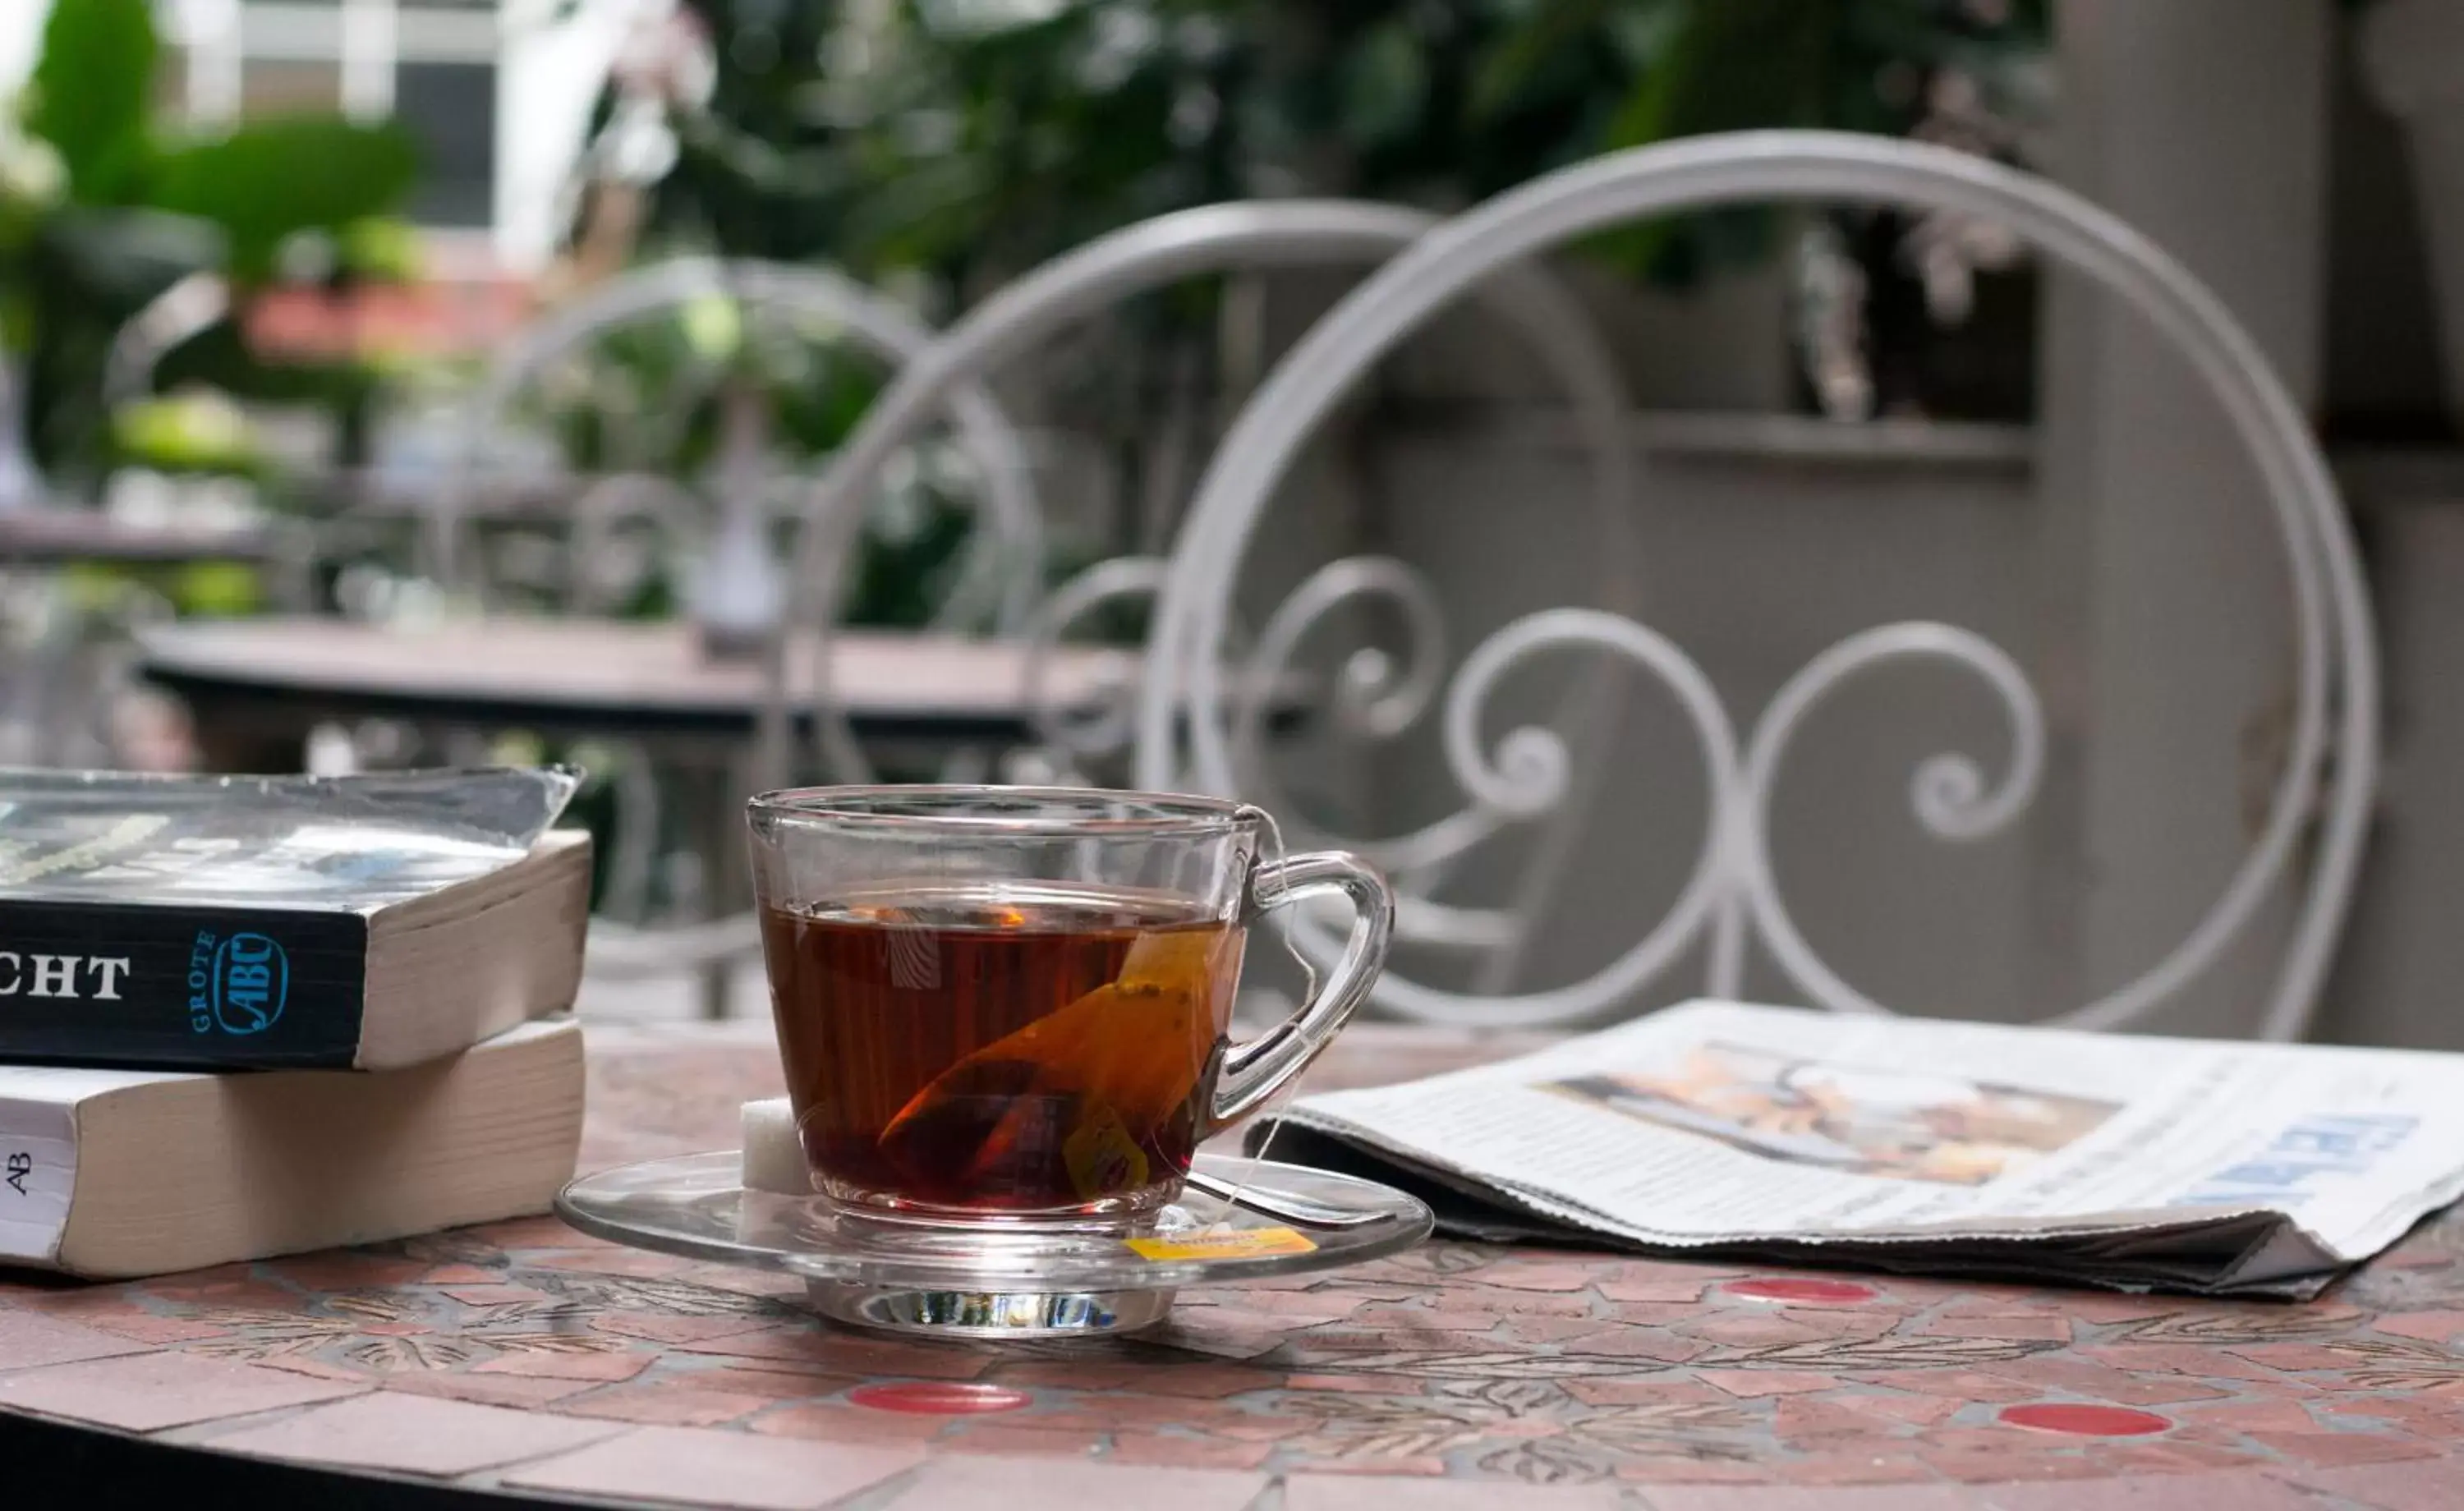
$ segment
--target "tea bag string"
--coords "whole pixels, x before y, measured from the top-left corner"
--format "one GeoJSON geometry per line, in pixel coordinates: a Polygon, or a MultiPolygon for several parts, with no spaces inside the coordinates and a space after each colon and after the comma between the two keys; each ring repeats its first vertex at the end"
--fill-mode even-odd
{"type": "MultiPolygon", "coordinates": [[[[1305,983],[1302,1000],[1305,1004],[1315,999],[1321,983],[1316,966],[1297,945],[1295,930],[1295,909],[1280,907],[1275,911],[1281,938],[1287,954],[1300,968],[1305,983]]],[[[1239,817],[1255,819],[1265,837],[1260,860],[1278,865],[1288,858],[1288,850],[1277,821],[1269,812],[1253,804],[1243,804],[1238,811],[1239,817]]]]}
{"type": "MultiPolygon", "coordinates": [[[[1254,1182],[1259,1167],[1268,1160],[1272,1146],[1284,1128],[1281,1114],[1296,1092],[1297,1077],[1274,1093],[1257,1115],[1266,1131],[1256,1151],[1241,1156],[1239,1175],[1232,1183],[1232,1192],[1211,1230],[1228,1227],[1248,1186],[1254,1182]]],[[[1316,965],[1297,944],[1293,908],[1275,909],[1275,920],[1286,953],[1299,966],[1304,983],[1302,1004],[1315,1000],[1321,984],[1316,965]]],[[[1281,863],[1289,853],[1276,819],[1261,806],[1243,803],[1237,812],[1237,817],[1255,821],[1264,835],[1260,862],[1281,863]]]]}

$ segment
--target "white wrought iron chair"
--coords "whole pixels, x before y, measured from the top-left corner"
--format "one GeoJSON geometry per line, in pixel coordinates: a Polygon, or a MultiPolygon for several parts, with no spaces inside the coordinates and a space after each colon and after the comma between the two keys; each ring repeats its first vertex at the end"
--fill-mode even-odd
{"type": "MultiPolygon", "coordinates": [[[[790,623],[824,631],[836,620],[837,574],[827,568],[847,547],[862,501],[889,459],[953,394],[1076,321],[1148,291],[1211,272],[1384,259],[1436,224],[1435,216],[1400,207],[1346,202],[1283,201],[1227,204],[1168,214],[1104,236],[1020,278],[956,321],[873,405],[808,495],[801,558],[791,584],[790,623]]],[[[1372,740],[1392,738],[1419,720],[1439,689],[1443,658],[1441,612],[1425,581],[1401,561],[1358,556],[1330,563],[1294,589],[1260,630],[1232,700],[1246,750],[1258,753],[1300,644],[1341,606],[1380,600],[1399,610],[1410,634],[1405,657],[1363,650],[1345,662],[1327,705],[1342,730],[1372,740]]],[[[1637,609],[1637,562],[1627,511],[1634,481],[1623,383],[1581,310],[1552,280],[1534,273],[1500,281],[1483,302],[1521,335],[1573,402],[1595,473],[1586,526],[1596,534],[1599,602],[1627,613],[1637,609]]],[[[1463,846],[1420,845],[1386,857],[1406,888],[1398,925],[1405,939],[1474,954],[1479,972],[1507,970],[1561,870],[1572,823],[1547,835],[1528,860],[1512,905],[1502,908],[1451,907],[1434,897],[1459,850],[1497,825],[1478,814],[1462,825],[1463,846]]],[[[1167,568],[1155,558],[1123,558],[1101,563],[1054,592],[1032,625],[1026,678],[1044,739],[1037,779],[1075,778],[1086,761],[1118,752],[1132,729],[1128,707],[1090,719],[1043,698],[1047,659],[1067,629],[1102,604],[1154,594],[1167,568]]],[[[1561,748],[1587,749],[1616,712],[1617,677],[1591,677],[1573,689],[1551,722],[1568,733],[1561,748]]],[[[1241,794],[1276,811],[1292,843],[1316,843],[1316,828],[1283,799],[1262,756],[1244,761],[1241,794]]],[[[765,767],[781,769],[788,759],[788,705],[809,696],[825,739],[838,727],[826,689],[793,690],[765,733],[765,767]]],[[[1578,784],[1597,778],[1597,761],[1575,764],[1578,784]]],[[[1153,786],[1179,784],[1168,769],[1142,777],[1153,786]]]]}
{"type": "MultiPolygon", "coordinates": [[[[935,332],[907,307],[831,270],[738,259],[685,257],[646,266],[602,283],[531,327],[497,356],[461,412],[447,487],[428,519],[433,561],[442,580],[483,590],[467,561],[477,471],[487,441],[504,430],[517,399],[553,364],[629,326],[667,318],[704,301],[722,300],[743,314],[781,322],[812,340],[845,340],[894,367],[911,362],[931,346],[935,332]]],[[[1017,630],[1032,611],[1040,586],[1031,574],[1007,569],[1040,550],[1040,515],[1023,445],[988,394],[971,384],[951,395],[948,406],[965,451],[975,464],[989,529],[970,535],[966,563],[936,613],[935,624],[1017,630]]],[[[614,474],[636,472],[674,439],[659,432],[702,394],[661,395],[666,415],[649,415],[614,474]]],[[[698,377],[715,386],[726,375],[714,363],[698,377]]]]}
{"type": "MultiPolygon", "coordinates": [[[[1963,213],[2005,227],[2136,311],[2188,359],[2254,460],[2293,589],[2297,684],[2291,746],[2254,845],[2186,939],[2140,974],[2056,1020],[2092,1030],[2136,1025],[2211,966],[2289,874],[2298,898],[2258,1032],[2270,1040],[2297,1038],[2307,1023],[2351,896],[2378,761],[2378,673],[2363,580],[2338,494],[2302,417],[2251,339],[2209,291],[2143,235],[2076,194],[2037,178],[1947,149],[1837,133],[1767,132],[1685,140],[1608,156],[1533,181],[1435,230],[1356,289],[1285,357],[1222,440],[1179,537],[1155,620],[1139,712],[1138,779],[1239,792],[1243,764],[1221,655],[1231,631],[1233,581],[1277,483],[1335,404],[1374,362],[1452,300],[1548,249],[1636,218],[1750,202],[1842,202],[1963,213]]],[[[2011,756],[1997,778],[1968,754],[1941,753],[1919,763],[1909,792],[1915,818],[1933,838],[1967,843],[2003,831],[2031,802],[2044,766],[2046,721],[2026,675],[2011,656],[1974,632],[1940,623],[1888,624],[1847,637],[1806,663],[1743,734],[1686,650],[1634,618],[1559,607],[1517,619],[1470,650],[1444,690],[1441,727],[1447,763],[1464,807],[1397,844],[1364,845],[1371,855],[1456,851],[1468,832],[1552,814],[1571,800],[1564,742],[1548,729],[1519,728],[1484,749],[1481,717],[1495,690],[1537,652],[1583,646],[1615,653],[1665,685],[1698,736],[1711,807],[1689,881],[1658,927],[1583,981],[1515,996],[1452,993],[1390,971],[1376,991],[1386,1008],[1426,1020],[1502,1025],[1562,1023],[1610,1014],[1706,945],[1708,990],[1734,996],[1756,945],[1808,1004],[1843,1012],[1885,1011],[1819,955],[1791,914],[1774,876],[1768,822],[1774,787],[1807,713],[1846,684],[1889,665],[1928,658],[1981,677],[2008,723],[2011,756]]],[[[1326,953],[1333,939],[1304,930],[1304,947],[1326,953]]]]}
{"type": "MultiPolygon", "coordinates": [[[[677,317],[712,299],[736,310],[748,338],[851,344],[894,370],[929,350],[934,332],[906,306],[826,269],[693,257],[649,265],[605,281],[529,328],[497,356],[459,414],[446,484],[425,522],[429,568],[453,598],[485,609],[500,597],[482,550],[482,459],[529,389],[614,333],[677,317]]],[[[769,461],[765,417],[742,388],[729,388],[725,364],[713,361],[684,375],[681,392],[662,392],[633,425],[611,435],[614,467],[588,483],[566,513],[547,588],[559,609],[606,613],[623,585],[623,546],[644,536],[666,550],[712,534],[710,519],[755,533],[754,550],[765,553],[770,519],[792,478],[769,461]],[[678,438],[674,431],[696,402],[717,394],[725,422],[707,499],[657,469],[678,438]]],[[[1031,567],[1041,558],[1040,515],[1023,444],[987,393],[967,384],[947,402],[981,512],[951,587],[936,605],[935,627],[1019,631],[1033,611],[1041,584],[1031,567]]],[[[726,972],[759,952],[754,917],[723,898],[718,916],[703,923],[637,930],[608,919],[594,923],[589,964],[595,976],[622,978],[701,971],[711,1012],[726,1000],[726,972]]],[[[659,790],[644,754],[621,752],[619,854],[611,859],[610,893],[645,894],[657,848],[659,790]]],[[[732,830],[706,846],[714,866],[737,843],[732,830]]],[[[775,613],[743,628],[768,641],[778,634],[775,613]]],[[[727,779],[730,792],[772,780],[737,772],[727,779]]],[[[826,558],[835,575],[855,544],[852,535],[826,558]]],[[[720,583],[722,599],[740,592],[720,583]]]]}

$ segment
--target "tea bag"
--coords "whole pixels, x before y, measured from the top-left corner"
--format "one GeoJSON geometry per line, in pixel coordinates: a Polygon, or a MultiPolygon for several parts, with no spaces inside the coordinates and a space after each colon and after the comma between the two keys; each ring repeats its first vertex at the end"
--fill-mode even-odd
{"type": "MultiPolygon", "coordinates": [[[[1058,1163],[1080,1198],[1089,1200],[1146,1185],[1155,1175],[1148,1149],[1199,1091],[1225,1026],[1216,1020],[1216,985],[1238,972],[1220,953],[1241,949],[1239,930],[1170,929],[1148,931],[1133,943],[1115,980],[966,1056],[923,1086],[885,1127],[878,1147],[892,1163],[929,1162],[923,1152],[957,1136],[977,1140],[963,1178],[979,1189],[1042,1184],[1032,1175],[1058,1163]]],[[[1308,1001],[1317,996],[1317,969],[1294,944],[1288,916],[1279,919],[1286,950],[1302,970],[1308,1001]]],[[[1262,809],[1244,807],[1260,823],[1271,860],[1287,853],[1278,825],[1262,809]]],[[[1245,1185],[1258,1159],[1244,1160],[1239,1184],[1245,1185]]],[[[1237,1204],[1226,1201],[1215,1224],[1230,1219],[1237,1204]]],[[[1289,1091],[1276,1096],[1264,1116],[1280,1109],[1289,1091]]],[[[1193,1116],[1202,1128],[1212,1109],[1197,1108],[1193,1116]]]]}
{"type": "Polygon", "coordinates": [[[1133,943],[1115,980],[966,1056],[919,1090],[885,1128],[880,1148],[894,1162],[909,1142],[925,1140],[937,1123],[966,1115],[966,1108],[998,1098],[1006,1108],[979,1144],[967,1176],[984,1182],[1023,1161],[1049,1160],[1056,1150],[1080,1197],[1089,1199],[1144,1185],[1152,1176],[1146,1145],[1193,1097],[1219,1037],[1210,995],[1223,973],[1220,952],[1238,947],[1230,931],[1175,929],[1146,932],[1133,943]]]}

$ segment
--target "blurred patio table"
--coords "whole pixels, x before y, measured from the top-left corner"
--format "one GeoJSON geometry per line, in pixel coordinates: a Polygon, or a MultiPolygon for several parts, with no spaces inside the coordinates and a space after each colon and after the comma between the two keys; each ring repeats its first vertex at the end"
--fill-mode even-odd
{"type": "MultiPolygon", "coordinates": [[[[703,901],[710,917],[726,916],[750,903],[737,808],[745,796],[768,680],[759,660],[708,656],[689,624],[503,617],[407,628],[313,618],[269,618],[161,625],[139,636],[138,673],[187,705],[193,742],[209,771],[300,771],[311,733],[321,723],[379,718],[435,728],[600,736],[631,742],[663,765],[665,790],[686,814],[711,890],[703,901]]],[[[1024,646],[949,635],[845,630],[831,638],[832,697],[872,757],[934,764],[957,750],[1012,748],[1036,738],[1024,646]]],[[[1106,706],[1133,682],[1138,658],[1120,650],[1061,646],[1045,662],[1045,700],[1063,712],[1106,706]]],[[[730,967],[703,971],[703,1012],[725,1015],[730,967]]],[[[818,648],[807,645],[790,661],[796,687],[806,687],[818,648]]]]}
{"type": "MultiPolygon", "coordinates": [[[[305,490],[319,517],[329,527],[347,521],[400,524],[424,522],[435,512],[445,480],[438,467],[394,467],[332,470],[308,480],[305,490]]],[[[467,517],[491,521],[570,525],[573,506],[597,479],[586,473],[545,467],[484,471],[468,479],[457,506],[467,517]]]]}
{"type": "MultiPolygon", "coordinates": [[[[2233,1303],[1757,1268],[1449,1241],[1353,1270],[1182,1293],[1171,1322],[1140,1338],[1062,1346],[930,1344],[835,1330],[801,1311],[793,1280],[601,1244],[545,1217],[147,1281],[97,1285],[0,1278],[0,1459],[25,1504],[73,1503],[92,1486],[174,1502],[461,1507],[550,1499],[733,1507],[1121,1507],[1551,1511],[2421,1511],[2464,1503],[2464,1222],[2440,1217],[2321,1300],[2306,1304],[2233,1303]]],[[[584,1169],[734,1144],[738,1103],[781,1086],[766,1024],[593,1030],[584,1169]]],[[[1532,1041],[1368,1024],[1347,1033],[1311,1081],[1318,1087],[1400,1079],[1528,1048],[1532,1041]]]]}
{"type": "MultiPolygon", "coordinates": [[[[162,626],[140,636],[139,666],[144,677],[187,701],[210,756],[282,748],[293,758],[315,725],[338,719],[390,718],[429,724],[619,736],[641,741],[676,759],[725,760],[748,748],[765,700],[765,676],[758,661],[707,657],[689,624],[581,619],[494,619],[410,628],[277,617],[162,626]]],[[[1035,733],[1022,646],[920,632],[844,631],[832,637],[832,696],[862,738],[884,745],[931,748],[1023,742],[1035,733]]],[[[1063,712],[1101,706],[1131,684],[1138,659],[1126,651],[1064,646],[1049,661],[1046,697],[1063,712]]]]}

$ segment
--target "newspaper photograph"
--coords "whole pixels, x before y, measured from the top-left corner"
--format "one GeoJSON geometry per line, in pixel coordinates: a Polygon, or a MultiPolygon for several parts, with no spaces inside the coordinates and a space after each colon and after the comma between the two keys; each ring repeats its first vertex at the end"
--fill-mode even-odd
{"type": "Polygon", "coordinates": [[[2239,1294],[2309,1295],[2464,1192],[2464,1055],[2177,1040],[1697,1002],[1506,1062],[1397,1085],[1304,1098],[1250,1139],[1252,1149],[1394,1181],[1430,1199],[1448,1229],[1476,1237],[1610,1239],[1647,1249],[1699,1250],[1929,1273],[2239,1294]]]}

